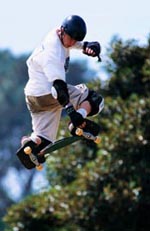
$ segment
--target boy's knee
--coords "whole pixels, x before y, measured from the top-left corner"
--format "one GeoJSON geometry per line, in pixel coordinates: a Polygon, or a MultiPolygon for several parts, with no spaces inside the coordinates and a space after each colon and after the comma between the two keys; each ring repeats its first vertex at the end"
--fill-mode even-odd
{"type": "Polygon", "coordinates": [[[91,106],[91,111],[88,115],[88,116],[92,116],[97,114],[101,112],[104,107],[104,99],[101,95],[96,92],[92,90],[89,90],[89,93],[86,99],[88,102],[89,100],[89,102],[91,106]]]}

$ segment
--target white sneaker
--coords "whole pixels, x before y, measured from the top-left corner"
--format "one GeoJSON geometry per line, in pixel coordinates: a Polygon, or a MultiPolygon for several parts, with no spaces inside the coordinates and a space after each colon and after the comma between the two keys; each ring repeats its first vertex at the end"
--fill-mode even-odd
{"type": "Polygon", "coordinates": [[[24,146],[27,142],[31,141],[31,138],[28,136],[23,136],[21,140],[21,146],[24,146]]]}
{"type": "Polygon", "coordinates": [[[32,141],[38,145],[40,145],[42,141],[40,137],[36,136],[36,138],[35,136],[33,140],[33,137],[25,136],[23,136],[21,140],[21,145],[23,146],[28,142],[32,140],[32,141]]]}

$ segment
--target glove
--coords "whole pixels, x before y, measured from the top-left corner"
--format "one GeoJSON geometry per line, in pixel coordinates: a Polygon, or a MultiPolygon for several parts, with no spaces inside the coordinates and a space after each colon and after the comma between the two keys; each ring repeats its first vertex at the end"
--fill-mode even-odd
{"type": "Polygon", "coordinates": [[[96,42],[84,42],[83,47],[83,53],[89,56],[97,57],[95,56],[99,57],[98,58],[99,63],[101,60],[100,55],[101,51],[101,47],[99,43],[100,42],[94,41],[96,42]],[[90,53],[86,52],[87,47],[88,48],[94,51],[95,54],[94,55],[92,54],[88,54],[90,53]]]}
{"type": "Polygon", "coordinates": [[[72,105],[67,107],[66,105],[66,111],[71,120],[72,123],[74,127],[78,127],[83,124],[83,123],[85,120],[81,114],[75,110],[73,106],[72,105]]]}

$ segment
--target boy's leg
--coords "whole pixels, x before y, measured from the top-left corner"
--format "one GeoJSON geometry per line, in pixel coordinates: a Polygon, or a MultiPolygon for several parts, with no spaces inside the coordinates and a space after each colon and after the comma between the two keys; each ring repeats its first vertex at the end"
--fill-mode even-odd
{"type": "Polygon", "coordinates": [[[49,111],[36,113],[31,113],[32,121],[32,129],[33,131],[31,135],[31,139],[34,140],[34,136],[39,136],[44,138],[52,142],[54,142],[56,139],[56,137],[59,125],[61,115],[61,111],[59,110],[54,111],[53,109],[53,111],[49,111]]]}
{"type": "MultiPolygon", "coordinates": [[[[70,94],[70,100],[74,106],[75,109],[85,118],[88,116],[92,116],[99,113],[103,109],[104,105],[104,100],[102,96],[98,94],[94,91],[89,90],[85,85],[78,85],[74,87],[75,86],[67,85],[69,86],[70,94]]],[[[100,126],[95,123],[94,122],[87,119],[85,119],[85,123],[84,123],[82,128],[87,132],[91,132],[92,134],[96,136],[100,131],[100,126]]],[[[73,135],[75,130],[75,128],[72,132],[73,135]]]]}
{"type": "Polygon", "coordinates": [[[52,142],[54,142],[56,138],[58,128],[61,115],[62,108],[56,100],[50,95],[44,95],[46,96],[37,97],[29,96],[26,98],[26,102],[32,119],[32,129],[33,131],[31,135],[31,138],[33,141],[34,137],[39,136],[44,138],[52,142]]]}
{"type": "Polygon", "coordinates": [[[73,105],[76,111],[77,110],[82,108],[86,110],[86,116],[92,116],[97,114],[100,113],[104,106],[104,100],[102,96],[96,92],[87,88],[85,84],[80,84],[76,86],[68,85],[69,92],[70,98],[70,100],[73,105]]]}
{"type": "Polygon", "coordinates": [[[20,160],[25,167],[29,169],[35,168],[35,164],[31,161],[29,156],[24,153],[24,148],[28,146],[32,149],[32,153],[36,155],[39,162],[40,163],[46,162],[45,161],[45,157],[42,155],[37,155],[39,154],[41,150],[45,149],[49,144],[55,141],[59,124],[61,114],[61,110],[57,108],[53,109],[50,111],[34,112],[34,113],[30,111],[32,119],[32,127],[33,131],[30,137],[26,138],[23,138],[21,148],[17,151],[17,155],[20,160]]]}

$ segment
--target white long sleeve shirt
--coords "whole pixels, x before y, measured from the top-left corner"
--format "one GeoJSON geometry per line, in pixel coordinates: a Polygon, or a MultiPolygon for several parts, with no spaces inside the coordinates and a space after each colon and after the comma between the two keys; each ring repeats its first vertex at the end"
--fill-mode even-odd
{"type": "MultiPolygon", "coordinates": [[[[64,65],[65,67],[66,61],[69,58],[70,48],[65,48],[60,40],[60,39],[57,34],[56,29],[55,29],[48,33],[46,37],[37,48],[36,48],[28,59],[27,62],[29,77],[29,79],[25,87],[25,93],[26,95],[35,96],[40,96],[45,95],[51,93],[51,88],[54,80],[56,79],[60,79],[65,81],[66,77],[64,65]]],[[[82,42],[78,42],[72,47],[78,49],[82,49],[82,42]]]]}

